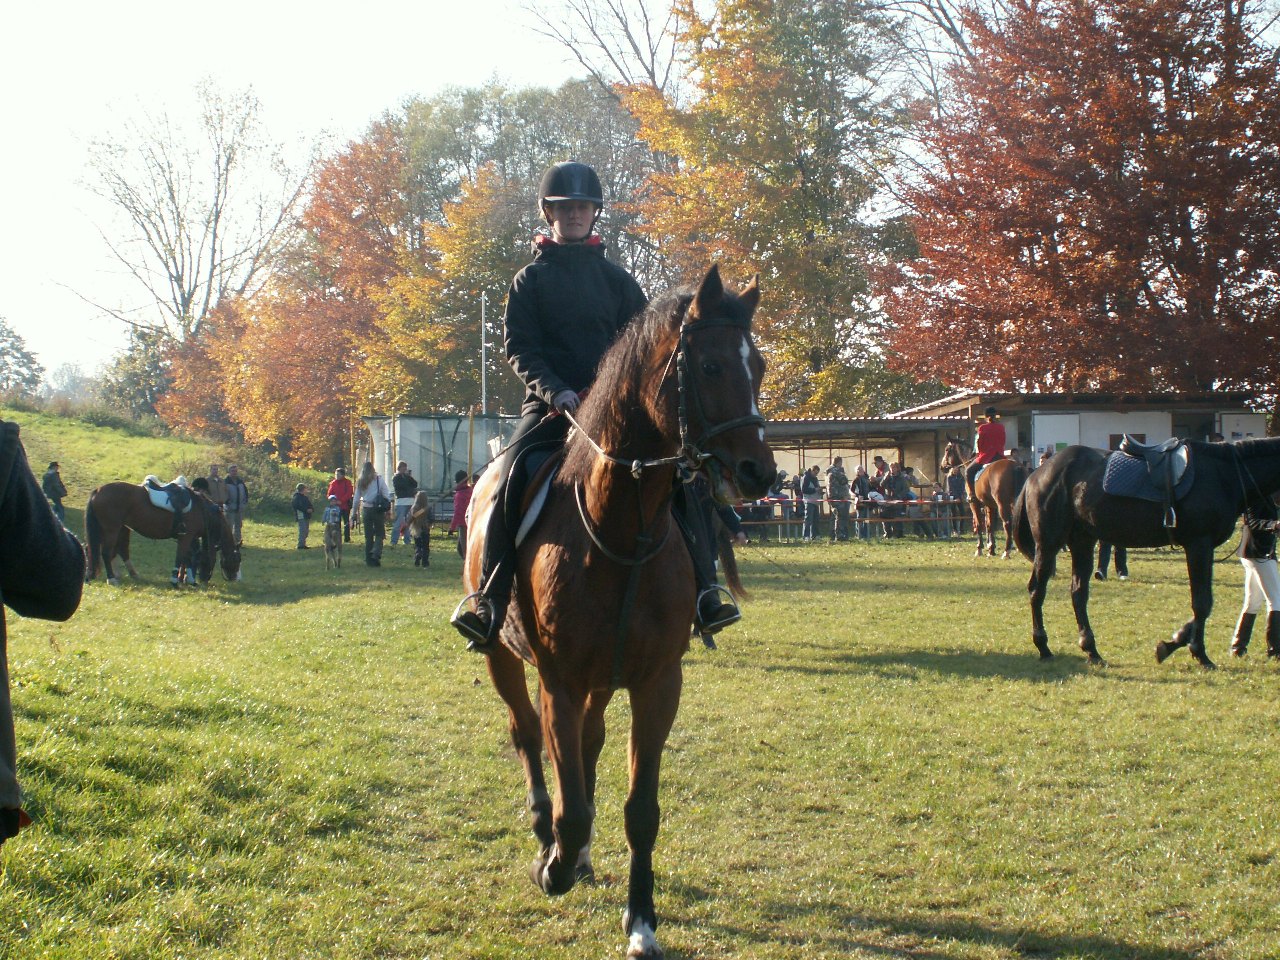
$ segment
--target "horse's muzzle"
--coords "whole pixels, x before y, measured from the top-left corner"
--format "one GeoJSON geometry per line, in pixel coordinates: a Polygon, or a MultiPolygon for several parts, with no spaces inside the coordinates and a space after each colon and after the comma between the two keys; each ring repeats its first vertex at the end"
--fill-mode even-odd
{"type": "Polygon", "coordinates": [[[776,475],[776,466],[772,460],[767,465],[755,459],[744,459],[737,462],[734,479],[743,500],[758,500],[766,494],[776,475]]]}

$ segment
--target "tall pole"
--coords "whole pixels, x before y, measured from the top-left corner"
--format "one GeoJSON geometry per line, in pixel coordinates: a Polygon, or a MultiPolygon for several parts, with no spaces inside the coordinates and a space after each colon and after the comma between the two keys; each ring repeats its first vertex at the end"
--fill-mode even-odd
{"type": "Polygon", "coordinates": [[[481,408],[482,416],[487,415],[487,361],[486,357],[487,343],[487,325],[486,318],[487,294],[483,291],[480,296],[481,312],[481,408]]]}

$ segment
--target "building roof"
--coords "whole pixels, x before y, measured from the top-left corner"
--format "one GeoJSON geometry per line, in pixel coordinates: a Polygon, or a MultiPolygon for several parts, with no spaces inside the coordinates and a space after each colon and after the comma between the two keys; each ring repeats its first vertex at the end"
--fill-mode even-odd
{"type": "Polygon", "coordinates": [[[1026,393],[994,392],[988,393],[965,391],[925,404],[899,411],[889,415],[889,419],[953,416],[968,416],[989,405],[997,406],[1001,415],[1048,408],[1063,409],[1191,409],[1214,410],[1235,409],[1246,410],[1250,395],[1243,392],[1219,392],[1196,394],[1168,393],[1026,393]]]}
{"type": "Polygon", "coordinates": [[[799,445],[845,446],[851,448],[881,448],[898,446],[908,439],[925,435],[949,434],[969,435],[973,428],[972,420],[967,416],[924,416],[902,419],[891,417],[804,418],[788,419],[770,419],[765,426],[766,441],[773,447],[793,447],[799,445]]]}

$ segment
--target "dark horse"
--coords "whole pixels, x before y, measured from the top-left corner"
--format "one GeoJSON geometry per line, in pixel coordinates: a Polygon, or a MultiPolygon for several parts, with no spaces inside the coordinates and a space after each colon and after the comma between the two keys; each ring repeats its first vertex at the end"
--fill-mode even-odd
{"type": "MultiPolygon", "coordinates": [[[[86,580],[95,579],[100,560],[109,584],[119,584],[111,562],[118,554],[132,577],[138,576],[129,559],[130,530],[154,540],[173,539],[173,514],[152,504],[146,489],[139,484],[117,481],[98,487],[91,493],[85,515],[86,536],[88,547],[86,580]]],[[[180,573],[194,569],[203,583],[211,578],[215,556],[220,554],[223,573],[227,580],[237,580],[240,566],[240,552],[225,516],[202,494],[193,491],[194,506],[184,517],[185,532],[178,538],[171,583],[178,587],[180,573]]]]}
{"type": "MultiPolygon", "coordinates": [[[[487,661],[492,681],[508,708],[511,739],[524,767],[533,830],[540,847],[530,877],[548,895],[563,894],[589,872],[597,762],[605,742],[605,709],[616,689],[628,689],[632,714],[629,793],[623,813],[631,858],[625,925],[629,958],[664,956],[657,943],[652,856],[659,825],[658,784],[663,749],[677,711],[682,687],[682,658],[688,649],[696,599],[691,558],[670,510],[678,470],[701,472],[719,500],[762,497],[777,473],[757,404],[764,363],[751,338],[751,319],[759,298],[754,280],[738,294],[726,291],[714,266],[694,293],[666,298],[633,322],[606,354],[567,443],[563,465],[549,488],[543,512],[518,548],[517,585],[499,646],[487,661]],[[522,656],[538,670],[540,711],[531,706],[522,656]],[[544,741],[556,782],[554,805],[548,793],[541,760],[544,741]]],[[[489,470],[477,486],[471,530],[483,530],[498,471],[489,470]]],[[[480,563],[479,537],[469,543],[464,575],[467,591],[474,591],[480,563]]]]}
{"type": "MultiPolygon", "coordinates": [[[[1007,536],[1002,558],[1009,559],[1013,549],[1013,504],[1027,478],[1026,469],[1017,460],[1005,458],[990,463],[978,476],[974,484],[975,498],[970,501],[974,531],[977,536],[976,556],[980,556],[985,552],[994,557],[996,551],[995,520],[997,514],[1007,536]]],[[[963,459],[958,440],[948,438],[939,472],[944,475],[951,467],[966,465],[973,458],[963,459]]]]}
{"type": "Polygon", "coordinates": [[[1057,554],[1065,547],[1070,550],[1072,570],[1071,594],[1079,632],[1079,645],[1093,663],[1102,663],[1086,610],[1096,542],[1100,539],[1125,547],[1182,546],[1190,580],[1193,618],[1175,632],[1171,640],[1156,643],[1156,661],[1163,661],[1180,646],[1189,646],[1192,657],[1206,669],[1214,666],[1204,647],[1204,625],[1212,607],[1213,549],[1227,540],[1248,503],[1280,490],[1280,438],[1222,443],[1189,442],[1194,479],[1189,492],[1176,504],[1177,527],[1164,528],[1164,504],[1108,494],[1101,489],[1106,455],[1087,447],[1071,446],[1059,452],[1032,474],[1015,506],[1015,537],[1019,550],[1034,563],[1029,583],[1033,628],[1032,639],[1042,658],[1051,657],[1041,611],[1048,582],[1055,572],[1057,554]]]}

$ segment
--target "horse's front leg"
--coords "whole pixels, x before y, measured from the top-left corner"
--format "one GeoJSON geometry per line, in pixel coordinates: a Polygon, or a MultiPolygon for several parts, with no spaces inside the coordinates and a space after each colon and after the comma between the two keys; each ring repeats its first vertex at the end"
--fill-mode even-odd
{"type": "Polygon", "coordinates": [[[525,772],[527,806],[531,816],[531,826],[539,843],[539,849],[545,851],[554,844],[551,820],[551,801],[546,786],[541,758],[543,741],[540,722],[529,698],[523,662],[500,643],[487,659],[490,676],[495,688],[507,706],[509,713],[509,730],[512,743],[525,772]]]}
{"type": "Polygon", "coordinates": [[[604,746],[606,737],[605,712],[613,693],[601,691],[588,696],[583,731],[583,755],[586,795],[593,826],[587,845],[580,851],[576,864],[576,876],[578,881],[594,881],[594,872],[591,860],[591,842],[594,838],[595,797],[598,761],[604,746]]]}
{"type": "Polygon", "coordinates": [[[970,501],[970,506],[974,533],[977,541],[977,546],[975,556],[980,557],[983,555],[985,546],[984,535],[984,521],[981,503],[975,499],[970,501]]]}
{"type": "Polygon", "coordinates": [[[560,688],[554,689],[544,680],[540,699],[544,740],[555,778],[557,791],[552,810],[552,828],[554,843],[542,852],[531,867],[531,878],[547,895],[559,895],[567,892],[575,884],[578,855],[589,843],[592,826],[592,815],[587,799],[583,758],[584,700],[560,688]]]}
{"type": "Polygon", "coordinates": [[[660,817],[658,794],[661,755],[678,709],[682,685],[681,665],[678,661],[644,689],[631,691],[632,727],[630,750],[630,787],[625,809],[625,828],[631,855],[627,909],[624,915],[624,931],[628,937],[627,959],[664,957],[656,939],[657,920],[653,897],[654,877],[652,863],[652,852],[656,842],[660,817]]]}
{"type": "Polygon", "coordinates": [[[1184,545],[1191,592],[1193,618],[1176,631],[1170,641],[1160,641],[1156,647],[1156,660],[1161,662],[1180,646],[1187,646],[1193,658],[1205,669],[1216,669],[1216,664],[1208,657],[1204,642],[1205,623],[1212,609],[1212,585],[1213,545],[1207,542],[1184,545]]]}
{"type": "Polygon", "coordinates": [[[1095,638],[1088,618],[1088,600],[1096,541],[1082,538],[1069,543],[1072,565],[1071,596],[1079,633],[1079,645],[1092,664],[1106,665],[1097,650],[1095,638]]]}

